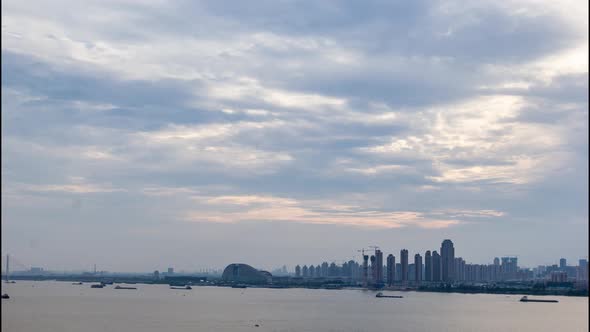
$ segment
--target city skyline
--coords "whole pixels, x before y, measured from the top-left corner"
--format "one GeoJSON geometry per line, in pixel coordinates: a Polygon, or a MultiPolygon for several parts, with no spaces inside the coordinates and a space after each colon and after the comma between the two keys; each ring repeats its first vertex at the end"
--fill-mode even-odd
{"type": "Polygon", "coordinates": [[[588,4],[583,1],[433,1],[385,2],[263,1],[259,2],[124,0],[35,2],[2,0],[2,251],[31,266],[51,267],[57,270],[99,267],[113,271],[150,271],[163,268],[219,267],[236,260],[264,268],[311,261],[316,257],[348,261],[365,245],[378,245],[385,254],[409,249],[408,270],[416,252],[436,251],[447,265],[453,254],[431,246],[442,238],[453,239],[466,261],[481,262],[515,253],[523,264],[534,266],[550,263],[549,252],[572,261],[588,252],[588,4]]]}
{"type": "MultiPolygon", "coordinates": [[[[495,256],[487,261],[478,262],[466,260],[461,256],[455,257],[455,250],[454,243],[449,239],[444,239],[438,250],[427,250],[423,252],[413,252],[407,249],[401,249],[398,255],[385,252],[385,262],[383,258],[384,251],[378,246],[368,246],[373,249],[355,250],[364,253],[350,259],[348,262],[356,262],[362,266],[363,257],[366,257],[368,273],[373,280],[377,275],[383,278],[380,282],[387,283],[387,276],[391,275],[407,279],[412,277],[408,269],[412,265],[419,261],[422,266],[420,274],[424,281],[452,281],[453,276],[449,277],[443,277],[443,269],[449,269],[449,263],[452,269],[456,268],[457,260],[461,260],[463,264],[478,265],[499,265],[502,258],[502,265],[518,259],[518,255],[495,256]],[[452,251],[453,256],[451,260],[444,264],[442,257],[438,252],[442,252],[445,245],[452,251]],[[391,256],[392,262],[400,267],[405,265],[405,271],[390,271],[389,266],[391,256]],[[381,266],[378,271],[371,270],[371,266],[381,266]],[[412,260],[409,259],[412,254],[412,260]]],[[[268,265],[259,266],[266,270],[281,271],[303,276],[319,274],[327,274],[327,270],[335,263],[348,261],[344,259],[320,259],[323,263],[317,266],[302,264],[284,264],[280,267],[268,265]]],[[[557,266],[562,269],[567,266],[576,266],[567,264],[573,262],[579,263],[588,261],[588,256],[581,256],[575,259],[559,258],[544,264],[532,265],[520,262],[519,267],[533,269],[543,266],[557,266]]],[[[188,273],[209,273],[213,271],[220,272],[228,262],[221,262],[219,266],[183,268],[179,270],[188,273]]],[[[147,271],[115,271],[111,270],[107,272],[120,273],[144,273],[147,271]]],[[[30,269],[27,265],[17,260],[17,266],[22,267],[21,272],[30,269]]],[[[2,256],[1,270],[5,272],[6,262],[6,256],[2,256]]],[[[63,269],[63,271],[90,271],[83,268],[63,269]]],[[[36,269],[45,270],[44,267],[36,267],[32,266],[31,270],[36,269]]],[[[60,270],[45,269],[46,271],[60,272],[60,270]]],[[[175,268],[167,266],[168,273],[175,268]]],[[[95,272],[97,264],[92,264],[95,272]]],[[[12,260],[14,266],[15,262],[13,255],[12,260]]],[[[455,271],[449,272],[454,275],[455,271]]],[[[238,263],[248,263],[244,261],[238,263]]]]}

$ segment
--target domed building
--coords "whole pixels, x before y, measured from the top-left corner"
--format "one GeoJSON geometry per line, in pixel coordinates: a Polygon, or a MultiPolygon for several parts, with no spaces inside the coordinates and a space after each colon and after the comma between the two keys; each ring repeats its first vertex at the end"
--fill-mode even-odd
{"type": "Polygon", "coordinates": [[[272,282],[272,274],[266,271],[257,270],[254,268],[246,264],[235,263],[227,266],[224,270],[222,275],[222,279],[229,282],[250,283],[268,283],[272,282]]]}

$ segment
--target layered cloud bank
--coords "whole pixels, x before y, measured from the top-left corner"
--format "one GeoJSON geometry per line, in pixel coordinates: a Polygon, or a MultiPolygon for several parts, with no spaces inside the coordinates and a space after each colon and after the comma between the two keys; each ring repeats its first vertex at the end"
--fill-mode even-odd
{"type": "MultiPolygon", "coordinates": [[[[588,229],[588,162],[588,30],[587,5],[580,2],[509,1],[437,2],[432,1],[347,3],[329,2],[257,2],[69,1],[30,3],[6,0],[2,4],[2,172],[3,228],[11,232],[6,245],[38,258],[27,246],[39,224],[56,237],[83,218],[91,225],[116,225],[121,232],[161,234],[164,241],[170,224],[192,233],[195,227],[218,227],[217,223],[237,227],[259,227],[263,231],[285,223],[310,225],[297,230],[313,231],[320,225],[339,229],[444,231],[458,238],[481,238],[514,230],[508,241],[524,239],[511,249],[540,261],[531,248],[545,241],[566,241],[588,229]]],[[[572,259],[587,248],[587,239],[577,239],[575,245],[565,249],[572,259]]],[[[135,242],[149,247],[146,237],[135,242]]],[[[341,245],[354,239],[343,235],[341,245]]],[[[474,257],[487,257],[475,249],[474,257]]],[[[420,235],[412,235],[421,247],[420,235]]]]}

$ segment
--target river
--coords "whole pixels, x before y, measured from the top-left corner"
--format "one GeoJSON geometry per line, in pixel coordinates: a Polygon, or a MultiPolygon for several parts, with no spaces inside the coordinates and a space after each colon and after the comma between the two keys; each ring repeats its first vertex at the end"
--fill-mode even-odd
{"type": "Polygon", "coordinates": [[[394,331],[553,331],[588,331],[588,298],[551,296],[545,298],[558,299],[560,303],[520,303],[518,295],[466,294],[416,292],[384,292],[388,294],[403,295],[403,299],[375,298],[375,292],[358,290],[267,289],[261,288],[236,289],[217,287],[195,287],[191,290],[174,290],[165,285],[134,285],[138,290],[115,290],[111,284],[102,289],[92,289],[89,284],[75,285],[66,282],[44,281],[18,281],[14,284],[2,284],[2,293],[8,293],[11,299],[2,299],[2,332],[58,332],[81,331],[88,332],[213,331],[324,331],[329,332],[394,331]]]}

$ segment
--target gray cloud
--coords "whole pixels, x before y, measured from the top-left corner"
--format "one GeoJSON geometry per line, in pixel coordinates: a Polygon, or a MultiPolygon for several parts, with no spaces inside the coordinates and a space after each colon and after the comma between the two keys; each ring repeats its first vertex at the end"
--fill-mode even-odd
{"type": "MultiPolygon", "coordinates": [[[[250,3],[198,2],[91,2],[88,18],[62,12],[56,4],[32,7],[19,2],[3,2],[2,109],[3,251],[15,252],[26,261],[76,268],[105,250],[124,253],[109,269],[153,269],[169,262],[188,268],[219,266],[234,260],[276,265],[344,258],[366,242],[398,243],[413,250],[432,249],[447,235],[457,242],[458,254],[480,262],[505,253],[492,246],[501,238],[507,250],[519,253],[526,264],[546,263],[547,257],[537,251],[537,243],[572,240],[576,245],[555,254],[573,259],[587,250],[587,212],[588,82],[586,30],[564,16],[571,8],[552,11],[533,4],[477,2],[465,4],[430,2],[258,2],[250,3]],[[190,256],[178,252],[199,252],[216,245],[216,256],[190,256]],[[264,248],[272,248],[282,255],[255,261],[264,248]],[[175,244],[161,253],[150,251],[154,242],[175,244]],[[328,257],[319,257],[314,244],[322,240],[328,257]],[[67,248],[89,244],[79,255],[67,253],[67,248]],[[42,251],[26,246],[34,240],[42,251]],[[111,245],[102,249],[98,236],[111,245]]],[[[79,4],[63,1],[75,13],[84,10],[79,4]]]]}

